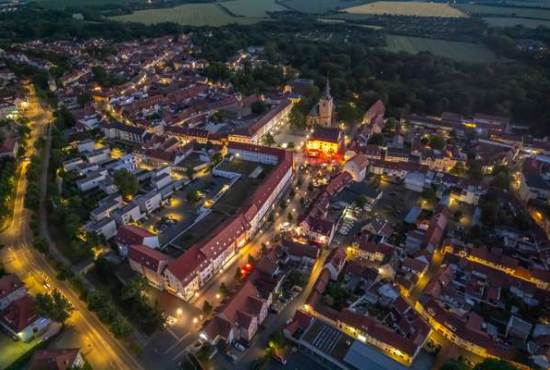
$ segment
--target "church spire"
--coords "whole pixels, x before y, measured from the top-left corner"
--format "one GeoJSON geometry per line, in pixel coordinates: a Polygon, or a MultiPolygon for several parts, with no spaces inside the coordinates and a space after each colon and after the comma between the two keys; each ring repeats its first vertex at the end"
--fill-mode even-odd
{"type": "Polygon", "coordinates": [[[330,91],[329,76],[327,72],[326,82],[325,93],[324,91],[323,97],[325,100],[329,100],[332,99],[331,94],[330,96],[330,91]]]}

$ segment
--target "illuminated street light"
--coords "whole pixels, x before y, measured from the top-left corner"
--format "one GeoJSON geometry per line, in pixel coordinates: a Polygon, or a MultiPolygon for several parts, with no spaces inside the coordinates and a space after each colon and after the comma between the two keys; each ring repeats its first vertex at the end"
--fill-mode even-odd
{"type": "Polygon", "coordinates": [[[181,308],[178,308],[176,312],[178,316],[179,315],[182,315],[182,311],[183,312],[181,308]]]}
{"type": "Polygon", "coordinates": [[[216,294],[216,298],[219,299],[220,299],[221,295],[220,297],[220,294],[216,294]]]}

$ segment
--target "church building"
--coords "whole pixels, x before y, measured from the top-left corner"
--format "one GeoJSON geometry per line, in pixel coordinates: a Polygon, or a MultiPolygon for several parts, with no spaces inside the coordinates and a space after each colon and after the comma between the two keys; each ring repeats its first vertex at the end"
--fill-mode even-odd
{"type": "Polygon", "coordinates": [[[330,90],[329,81],[327,77],[326,87],[324,92],[318,103],[313,107],[306,118],[306,122],[309,127],[314,126],[331,127],[333,122],[335,108],[333,99],[330,94],[330,90]]]}

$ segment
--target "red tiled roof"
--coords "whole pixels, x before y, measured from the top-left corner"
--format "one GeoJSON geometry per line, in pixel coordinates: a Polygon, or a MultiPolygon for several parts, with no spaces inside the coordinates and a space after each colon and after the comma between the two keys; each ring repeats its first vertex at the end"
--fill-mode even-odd
{"type": "Polygon", "coordinates": [[[34,353],[28,366],[28,370],[67,370],[72,369],[81,349],[75,348],[73,349],[47,350],[39,350],[34,353]]]}
{"type": "Polygon", "coordinates": [[[20,332],[36,321],[40,317],[36,314],[34,302],[30,296],[25,296],[13,302],[0,313],[0,319],[4,324],[10,328],[16,333],[20,332]]]}
{"type": "Polygon", "coordinates": [[[134,225],[123,225],[118,228],[117,234],[117,240],[127,245],[134,244],[143,244],[143,239],[156,236],[145,229],[144,229],[134,225]]]}
{"type": "Polygon", "coordinates": [[[138,263],[144,267],[159,273],[158,269],[160,262],[165,261],[169,261],[173,259],[171,257],[155,249],[140,244],[131,245],[128,249],[128,259],[134,261],[138,263]]]}
{"type": "Polygon", "coordinates": [[[320,251],[318,247],[313,245],[298,243],[288,239],[282,239],[282,246],[287,249],[289,254],[299,257],[308,257],[315,260],[318,256],[320,251]]]}
{"type": "Polygon", "coordinates": [[[365,154],[357,154],[348,161],[351,162],[356,163],[357,167],[362,168],[366,167],[368,165],[369,159],[367,155],[365,154]]]}
{"type": "Polygon", "coordinates": [[[24,286],[23,282],[14,274],[8,274],[0,277],[0,300],[6,297],[13,292],[24,286]]]}
{"type": "Polygon", "coordinates": [[[0,153],[12,153],[14,150],[16,144],[16,140],[9,138],[4,138],[4,140],[2,140],[2,144],[0,146],[0,153]]]}
{"type": "Polygon", "coordinates": [[[420,273],[424,271],[424,270],[428,265],[428,264],[422,261],[408,257],[403,261],[402,267],[404,267],[417,272],[420,273]]]}
{"type": "Polygon", "coordinates": [[[519,261],[513,258],[509,257],[505,255],[492,253],[487,250],[487,248],[473,248],[471,251],[471,255],[479,259],[489,262],[494,263],[492,264],[503,266],[510,269],[516,269],[519,265],[519,261]]]}
{"type": "Polygon", "coordinates": [[[343,140],[343,135],[342,131],[337,128],[331,128],[319,126],[316,126],[313,132],[308,140],[311,141],[321,141],[335,143],[339,143],[343,140]]]}
{"type": "Polygon", "coordinates": [[[338,316],[338,321],[342,322],[365,333],[383,343],[387,344],[412,357],[415,353],[418,347],[409,340],[394,332],[382,325],[378,323],[373,319],[367,316],[357,314],[345,308],[338,316]]]}

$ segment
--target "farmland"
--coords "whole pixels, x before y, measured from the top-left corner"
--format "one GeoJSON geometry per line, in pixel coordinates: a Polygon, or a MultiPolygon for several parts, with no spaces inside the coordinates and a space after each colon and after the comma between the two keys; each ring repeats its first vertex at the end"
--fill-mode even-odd
{"type": "Polygon", "coordinates": [[[63,8],[70,6],[94,6],[115,4],[138,3],[145,3],[147,0],[32,0],[32,2],[39,4],[41,7],[46,8],[54,9],[63,8]]]}
{"type": "Polygon", "coordinates": [[[313,14],[320,14],[339,9],[358,5],[363,3],[366,1],[354,0],[280,0],[279,3],[284,6],[291,9],[304,13],[313,14]]]}
{"type": "Polygon", "coordinates": [[[391,52],[398,52],[403,51],[412,54],[416,54],[422,51],[428,51],[437,56],[446,57],[457,61],[477,63],[488,63],[496,60],[495,54],[482,45],[477,44],[451,41],[429,39],[425,38],[405,36],[389,35],[386,38],[386,45],[385,49],[391,52]]]}
{"type": "Polygon", "coordinates": [[[550,10],[537,9],[521,8],[514,7],[492,6],[469,4],[457,4],[455,7],[469,14],[484,15],[509,16],[514,16],[526,18],[550,20],[550,10]]]}
{"type": "Polygon", "coordinates": [[[524,18],[506,17],[484,17],[483,20],[487,22],[491,27],[513,27],[517,25],[522,25],[528,28],[536,28],[540,26],[544,26],[550,28],[550,20],[540,20],[524,18]]]}
{"type": "Polygon", "coordinates": [[[361,5],[345,9],[346,12],[354,14],[393,15],[427,17],[450,18],[459,18],[468,17],[463,12],[448,5],[449,4],[435,3],[408,2],[378,1],[373,3],[361,5]]]}
{"type": "Polygon", "coordinates": [[[235,0],[231,1],[223,2],[221,5],[229,10],[233,14],[242,16],[247,17],[255,17],[259,18],[267,16],[266,12],[281,11],[285,10],[285,8],[276,3],[275,0],[235,0]]]}
{"type": "Polygon", "coordinates": [[[131,14],[113,17],[110,19],[126,22],[137,22],[147,24],[154,24],[164,22],[175,22],[183,25],[198,26],[221,26],[233,23],[246,24],[250,24],[258,22],[261,18],[239,17],[234,17],[218,5],[210,3],[201,3],[197,4],[186,4],[170,8],[154,9],[137,11],[131,14]]]}

